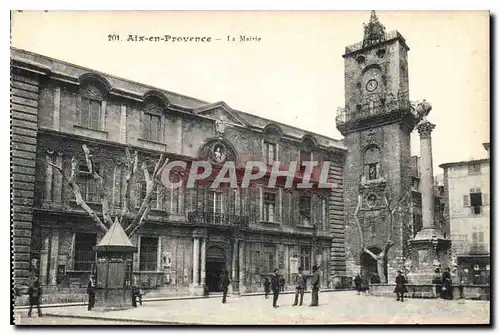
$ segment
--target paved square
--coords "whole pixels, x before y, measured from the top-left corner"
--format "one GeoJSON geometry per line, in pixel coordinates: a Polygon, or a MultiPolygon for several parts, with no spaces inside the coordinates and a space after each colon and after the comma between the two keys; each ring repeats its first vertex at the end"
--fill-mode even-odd
{"type": "MultiPolygon", "coordinates": [[[[48,316],[87,318],[97,318],[93,321],[97,324],[106,321],[121,321],[126,322],[139,321],[154,324],[162,323],[169,324],[194,324],[217,325],[231,324],[244,325],[307,324],[454,324],[488,324],[490,319],[490,301],[448,301],[437,299],[408,299],[403,303],[396,301],[395,298],[358,295],[351,291],[320,293],[320,307],[308,307],[310,300],[310,294],[305,296],[304,305],[292,307],[294,296],[290,294],[280,295],[277,309],[272,308],[272,296],[267,299],[262,296],[247,296],[239,298],[229,298],[227,304],[222,304],[219,298],[146,302],[137,308],[121,311],[103,312],[87,311],[85,306],[80,306],[44,309],[43,313],[48,316]]],[[[21,314],[27,314],[24,309],[21,314]]],[[[43,318],[37,322],[42,322],[43,318]]]]}

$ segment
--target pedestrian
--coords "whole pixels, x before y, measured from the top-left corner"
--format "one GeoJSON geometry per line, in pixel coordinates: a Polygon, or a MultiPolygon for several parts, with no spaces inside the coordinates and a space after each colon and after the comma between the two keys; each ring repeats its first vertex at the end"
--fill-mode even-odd
{"type": "Polygon", "coordinates": [[[88,311],[92,310],[92,309],[95,305],[95,279],[93,275],[90,275],[89,278],[87,287],[88,301],[88,308],[87,306],[88,311]]]}
{"type": "Polygon", "coordinates": [[[30,308],[28,313],[28,317],[31,317],[32,309],[35,304],[37,306],[38,316],[42,318],[42,315],[40,305],[40,301],[42,293],[42,289],[39,283],[38,279],[35,279],[28,289],[30,308]]]}
{"type": "Polygon", "coordinates": [[[451,277],[450,270],[451,269],[447,268],[443,271],[441,282],[442,298],[447,300],[451,300],[452,298],[452,281],[451,277]]]}
{"type": "Polygon", "coordinates": [[[279,283],[279,269],[275,269],[275,273],[271,278],[271,289],[273,292],[273,307],[275,308],[279,307],[277,304],[278,299],[279,295],[280,286],[279,283]]]}
{"type": "Polygon", "coordinates": [[[221,283],[220,285],[223,291],[223,296],[222,303],[226,303],[227,296],[229,284],[230,284],[229,273],[226,269],[221,277],[221,283]]]}
{"type": "Polygon", "coordinates": [[[355,276],[354,281],[356,291],[359,296],[362,289],[362,281],[363,281],[359,273],[355,276]]]}
{"type": "Polygon", "coordinates": [[[280,291],[283,292],[284,292],[285,284],[285,279],[283,275],[281,275],[280,278],[279,282],[280,284],[280,291]]]}
{"type": "Polygon", "coordinates": [[[314,307],[319,305],[319,295],[320,281],[319,266],[314,265],[316,266],[313,266],[313,273],[311,281],[311,289],[312,287],[311,294],[311,302],[310,307],[314,307]]]}
{"type": "Polygon", "coordinates": [[[265,299],[268,299],[268,296],[271,290],[270,285],[271,287],[271,283],[269,279],[267,278],[269,277],[265,277],[264,280],[264,284],[263,282],[265,293],[265,299]]]}
{"type": "Polygon", "coordinates": [[[293,305],[291,306],[297,306],[299,297],[300,294],[300,306],[302,306],[303,302],[303,298],[306,285],[306,281],[305,277],[303,273],[303,268],[299,266],[298,273],[296,279],[296,285],[295,300],[293,305]]]}
{"type": "Polygon", "coordinates": [[[396,271],[398,274],[395,280],[396,286],[393,292],[397,294],[397,301],[405,302],[404,301],[404,293],[407,292],[406,285],[407,281],[401,270],[396,271]]]}

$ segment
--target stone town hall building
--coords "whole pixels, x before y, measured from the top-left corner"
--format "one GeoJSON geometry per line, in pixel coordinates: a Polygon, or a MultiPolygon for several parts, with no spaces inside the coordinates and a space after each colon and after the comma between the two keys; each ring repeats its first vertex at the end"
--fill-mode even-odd
{"type": "MultiPolygon", "coordinates": [[[[95,259],[93,249],[102,237],[92,220],[76,203],[74,195],[60,173],[50,163],[60,166],[69,174],[72,156],[76,156],[80,163],[76,179],[85,200],[98,213],[102,210],[95,182],[88,174],[81,146],[85,143],[93,153],[97,168],[103,173],[112,215],[120,209],[125,175],[121,161],[127,147],[139,152],[139,162],[166,152],[170,160],[193,161],[218,147],[223,149],[226,158],[242,162],[259,159],[270,165],[276,159],[288,166],[288,162],[310,160],[331,161],[328,181],[337,185],[334,189],[285,189],[278,179],[277,188],[267,189],[266,178],[248,188],[233,189],[222,187],[213,191],[201,183],[195,187],[155,193],[147,221],[131,239],[138,250],[133,259],[133,272],[143,286],[165,294],[185,294],[206,284],[208,291],[219,291],[219,274],[225,269],[229,270],[234,280],[238,280],[240,293],[262,290],[262,277],[279,268],[289,285],[300,265],[309,273],[315,263],[322,267],[322,287],[328,286],[332,275],[345,273],[343,226],[342,170],[346,149],[339,141],[235,110],[223,102],[211,103],[140,84],[22,50],[11,49],[11,68],[12,164],[14,279],[16,284],[24,283],[36,274],[47,292],[59,291],[83,293],[95,259]],[[224,120],[224,134],[216,134],[217,120],[224,120]]],[[[132,189],[138,206],[144,195],[144,184],[139,177],[132,189]]],[[[314,175],[311,182],[318,183],[314,175]]]]}
{"type": "MultiPolygon", "coordinates": [[[[120,209],[125,176],[122,158],[127,147],[139,153],[140,161],[146,161],[165,152],[171,160],[194,161],[216,151],[224,154],[226,159],[241,162],[259,159],[270,165],[276,159],[287,165],[292,161],[331,161],[328,180],[336,185],[330,189],[286,189],[279,181],[276,188],[268,189],[266,178],[248,188],[223,188],[212,190],[201,182],[194,187],[156,193],[146,223],[132,237],[132,243],[139,248],[133,259],[133,272],[144,287],[165,294],[182,294],[199,291],[205,285],[209,292],[218,290],[218,275],[225,269],[229,270],[238,291],[247,292],[262,290],[262,279],[278,267],[290,286],[300,265],[309,273],[314,263],[322,267],[322,286],[333,286],[339,277],[355,275],[360,270],[366,278],[377,272],[377,262],[361,249],[360,229],[364,238],[364,247],[378,255],[386,245],[389,217],[384,201],[386,195],[395,200],[409,194],[410,204],[399,212],[393,226],[392,244],[384,259],[386,276],[391,280],[410,252],[407,241],[414,235],[421,217],[420,193],[411,191],[415,167],[410,155],[410,134],[417,120],[409,99],[407,44],[397,31],[387,33],[373,12],[362,41],[345,48],[345,107],[337,114],[336,125],[346,139],[340,141],[235,110],[223,102],[211,103],[126,80],[22,50],[11,49],[12,183],[14,274],[15,286],[25,283],[36,274],[47,291],[83,292],[95,259],[93,248],[102,236],[89,217],[76,204],[74,195],[51,163],[69,172],[71,157],[82,158],[82,143],[92,150],[99,171],[103,172],[112,214],[120,209]],[[358,215],[360,227],[356,229],[354,216],[360,195],[362,200],[358,215]],[[218,131],[219,119],[224,121],[225,131],[218,131]]],[[[86,202],[98,213],[101,209],[95,183],[81,163],[76,178],[86,202]]],[[[145,192],[144,181],[138,178],[131,189],[138,206],[145,192]]]]}

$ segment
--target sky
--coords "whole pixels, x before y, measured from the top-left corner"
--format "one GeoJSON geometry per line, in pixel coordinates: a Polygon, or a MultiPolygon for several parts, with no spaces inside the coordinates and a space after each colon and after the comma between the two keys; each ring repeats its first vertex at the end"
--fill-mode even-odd
{"type": "MultiPolygon", "coordinates": [[[[369,22],[370,11],[246,12],[65,12],[61,11],[13,13],[11,46],[27,50],[114,75],[211,102],[224,101],[233,108],[337,139],[343,139],[335,125],[336,108],[344,106],[344,64],[342,56],[346,46],[361,41],[363,36],[363,22],[369,22]],[[212,37],[211,43],[126,42],[128,34],[212,37]],[[259,42],[239,42],[240,35],[260,38],[259,42]],[[121,41],[108,41],[109,34],[119,35],[121,41]]],[[[377,15],[387,31],[398,30],[405,38],[410,50],[408,56],[410,95],[411,100],[427,99],[433,107],[428,119],[437,125],[432,135],[434,174],[443,173],[438,164],[488,157],[481,144],[489,141],[489,12],[378,11],[377,15]]],[[[419,138],[416,129],[412,134],[412,154],[419,155],[419,138]]]]}

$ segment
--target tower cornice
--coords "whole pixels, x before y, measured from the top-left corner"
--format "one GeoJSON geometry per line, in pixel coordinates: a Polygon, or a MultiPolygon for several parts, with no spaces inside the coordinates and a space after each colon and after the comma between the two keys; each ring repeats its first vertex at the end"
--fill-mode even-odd
{"type": "Polygon", "coordinates": [[[406,41],[402,35],[396,30],[392,30],[386,34],[386,39],[382,42],[364,47],[362,41],[356,43],[345,47],[345,54],[341,56],[344,58],[356,55],[357,54],[365,52],[369,50],[379,48],[394,41],[398,40],[408,52],[411,49],[406,45],[406,41]]]}

